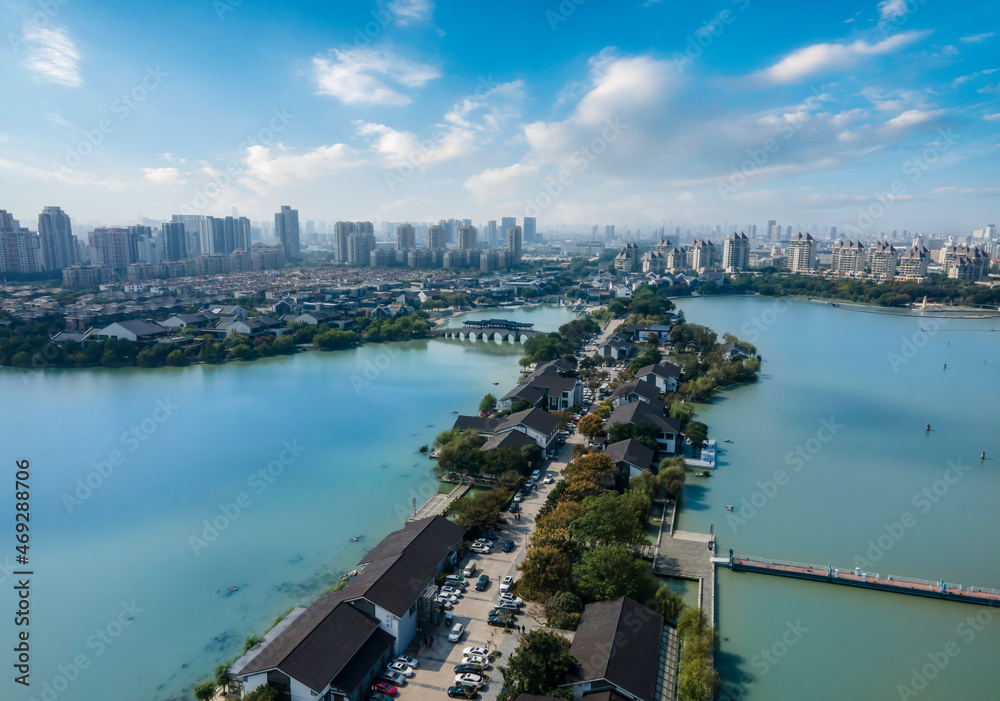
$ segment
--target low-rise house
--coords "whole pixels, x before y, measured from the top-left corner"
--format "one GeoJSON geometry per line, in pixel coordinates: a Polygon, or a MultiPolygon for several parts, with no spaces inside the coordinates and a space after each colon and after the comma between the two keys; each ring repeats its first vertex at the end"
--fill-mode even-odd
{"type": "Polygon", "coordinates": [[[629,381],[621,383],[610,396],[613,405],[617,407],[621,404],[636,402],[646,402],[648,403],[659,402],[660,390],[655,384],[637,379],[634,379],[629,381]]]}
{"type": "Polygon", "coordinates": [[[509,431],[518,431],[524,433],[545,451],[552,446],[558,434],[559,426],[559,419],[546,411],[536,408],[532,408],[511,415],[496,428],[497,434],[509,431]]]}
{"type": "Polygon", "coordinates": [[[452,428],[463,432],[470,429],[476,430],[480,437],[488,438],[494,435],[503,420],[490,417],[480,416],[465,416],[461,415],[456,418],[452,428]]]}
{"type": "Polygon", "coordinates": [[[574,701],[610,701],[616,697],[628,701],[654,701],[657,683],[663,672],[660,666],[660,652],[663,635],[664,620],[659,614],[627,597],[588,604],[585,608],[570,648],[570,653],[577,661],[576,667],[567,676],[566,682],[562,686],[571,689],[574,701]]]}
{"type": "Polygon", "coordinates": [[[480,451],[485,451],[508,448],[512,447],[520,450],[524,447],[531,445],[537,445],[536,441],[526,434],[519,431],[507,431],[492,436],[480,447],[480,451]]]}
{"type": "Polygon", "coordinates": [[[188,327],[201,328],[205,327],[211,322],[217,320],[219,317],[211,312],[203,311],[190,314],[176,314],[166,319],[163,323],[164,327],[184,329],[188,327]]]}
{"type": "Polygon", "coordinates": [[[656,427],[656,439],[662,453],[676,454],[681,447],[680,421],[664,416],[664,408],[662,404],[655,405],[641,401],[619,405],[613,410],[606,423],[608,429],[616,423],[636,425],[642,423],[650,423],[656,427]]]}
{"type": "Polygon", "coordinates": [[[721,347],[722,356],[724,360],[729,361],[748,359],[752,357],[751,351],[741,344],[734,342],[730,342],[721,347]]]}
{"type": "Polygon", "coordinates": [[[566,377],[553,373],[549,374],[534,375],[526,381],[520,384],[501,398],[498,404],[501,410],[509,411],[513,403],[519,400],[524,400],[546,411],[558,411],[581,405],[583,398],[583,383],[575,377],[566,377]]]}
{"type": "Polygon", "coordinates": [[[682,369],[678,366],[668,362],[662,362],[641,368],[636,372],[635,379],[655,385],[660,392],[665,394],[676,391],[681,379],[682,369]]]}
{"type": "Polygon", "coordinates": [[[208,311],[220,318],[228,318],[233,319],[237,318],[244,319],[248,318],[248,313],[245,308],[239,305],[226,305],[210,304],[202,307],[199,311],[203,312],[208,311]]]}
{"type": "Polygon", "coordinates": [[[341,315],[336,312],[322,310],[308,311],[295,318],[296,323],[304,323],[309,325],[316,326],[325,323],[329,324],[339,319],[341,315]]]}
{"type": "Polygon", "coordinates": [[[652,449],[633,439],[628,439],[605,446],[604,453],[609,457],[611,461],[622,473],[632,477],[639,475],[644,470],[651,470],[655,454],[652,449]]]}
{"type": "Polygon", "coordinates": [[[113,323],[97,332],[97,336],[103,338],[113,338],[122,339],[134,342],[149,342],[167,334],[168,329],[156,322],[137,319],[117,322],[113,323]]]}
{"type": "Polygon", "coordinates": [[[632,356],[635,352],[634,344],[630,341],[620,336],[615,335],[610,338],[597,349],[597,354],[602,357],[609,357],[618,360],[623,360],[632,356]]]}

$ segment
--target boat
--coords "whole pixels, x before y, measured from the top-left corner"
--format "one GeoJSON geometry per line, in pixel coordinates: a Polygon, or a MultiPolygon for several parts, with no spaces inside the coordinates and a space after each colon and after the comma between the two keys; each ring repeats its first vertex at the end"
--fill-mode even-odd
{"type": "Polygon", "coordinates": [[[229,593],[234,593],[238,591],[239,589],[239,587],[237,586],[233,586],[228,588],[229,593]]]}
{"type": "Polygon", "coordinates": [[[495,385],[499,385],[499,382],[494,381],[496,382],[492,383],[495,385]]]}
{"type": "Polygon", "coordinates": [[[734,507],[733,505],[726,504],[726,509],[729,511],[733,511],[734,507]]]}
{"type": "Polygon", "coordinates": [[[698,472],[693,474],[696,477],[706,478],[710,477],[710,473],[708,472],[698,472]]]}

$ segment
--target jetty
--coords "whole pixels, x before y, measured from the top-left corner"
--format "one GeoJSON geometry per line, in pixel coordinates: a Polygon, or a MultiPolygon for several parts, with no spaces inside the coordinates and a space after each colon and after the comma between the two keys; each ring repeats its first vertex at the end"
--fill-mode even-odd
{"type": "Polygon", "coordinates": [[[425,502],[415,511],[414,515],[407,519],[408,523],[416,520],[439,515],[444,515],[454,502],[466,494],[473,485],[469,482],[464,481],[457,484],[448,494],[437,494],[433,496],[425,502]]]}
{"type": "Polygon", "coordinates": [[[680,531],[675,530],[677,501],[674,500],[669,518],[665,511],[653,558],[653,575],[699,582],[698,604],[703,610],[710,625],[715,628],[715,592],[716,588],[714,556],[715,550],[714,525],[709,534],[680,531]]]}
{"type": "Polygon", "coordinates": [[[716,470],[716,458],[717,444],[715,439],[708,439],[705,445],[701,450],[700,459],[685,457],[685,463],[688,468],[702,468],[716,470]]]}
{"type": "Polygon", "coordinates": [[[913,595],[988,606],[1000,606],[1000,591],[981,587],[965,587],[960,584],[949,583],[944,580],[933,581],[890,575],[883,577],[877,573],[865,572],[857,568],[843,570],[829,565],[823,566],[764,558],[736,555],[730,549],[729,558],[713,558],[715,564],[728,566],[732,571],[757,573],[851,586],[871,590],[913,595]]]}

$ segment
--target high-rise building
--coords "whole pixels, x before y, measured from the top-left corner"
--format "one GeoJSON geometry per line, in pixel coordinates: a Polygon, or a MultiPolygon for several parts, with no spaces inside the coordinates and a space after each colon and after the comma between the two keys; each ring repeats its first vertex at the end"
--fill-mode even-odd
{"type": "Polygon", "coordinates": [[[838,276],[849,276],[858,274],[863,272],[866,264],[866,250],[861,240],[857,241],[839,242],[834,245],[832,253],[832,272],[838,276]]]}
{"type": "Polygon", "coordinates": [[[520,263],[522,254],[522,230],[520,226],[513,225],[506,228],[506,249],[508,253],[509,266],[514,266],[520,263]]]}
{"type": "Polygon", "coordinates": [[[12,215],[4,210],[0,210],[0,272],[23,273],[41,272],[41,260],[39,239],[37,235],[25,227],[21,227],[19,221],[14,219],[12,215]]]}
{"type": "Polygon", "coordinates": [[[496,220],[490,220],[487,222],[485,234],[486,241],[489,246],[494,247],[498,244],[498,232],[496,220]]]}
{"type": "Polygon", "coordinates": [[[337,263],[348,263],[349,236],[355,232],[354,222],[337,221],[335,225],[334,230],[334,257],[337,263]]]}
{"type": "Polygon", "coordinates": [[[772,241],[776,241],[780,240],[780,227],[777,226],[776,220],[768,220],[767,225],[767,231],[766,231],[768,240],[772,241]]]}
{"type": "Polygon", "coordinates": [[[38,232],[40,240],[41,263],[44,270],[61,270],[77,262],[77,253],[76,242],[72,233],[72,227],[70,218],[60,207],[46,206],[38,217],[38,232]]]}
{"type": "Polygon", "coordinates": [[[445,228],[439,224],[428,226],[428,243],[427,248],[431,250],[444,250],[447,246],[447,240],[445,228]]]}
{"type": "Polygon", "coordinates": [[[792,235],[792,231],[793,229],[791,225],[787,225],[785,229],[785,235],[787,239],[791,240],[792,235]]]}
{"type": "Polygon", "coordinates": [[[523,233],[525,242],[534,243],[537,241],[536,223],[536,217],[523,217],[523,233]]]}
{"type": "Polygon", "coordinates": [[[835,226],[831,226],[830,229],[830,237],[829,235],[830,240],[836,240],[837,232],[837,227],[835,226]]]}
{"type": "Polygon", "coordinates": [[[927,277],[927,270],[930,257],[930,253],[928,249],[922,246],[915,246],[900,256],[897,272],[898,277],[916,280],[921,280],[927,277]]]}
{"type": "Polygon", "coordinates": [[[295,260],[301,258],[298,211],[290,208],[290,206],[282,205],[280,211],[275,214],[275,234],[284,249],[286,260],[295,260]]]}
{"type": "Polygon", "coordinates": [[[187,259],[195,258],[202,255],[201,243],[203,236],[207,236],[209,225],[206,217],[202,215],[172,215],[172,222],[182,224],[185,230],[187,259]]]}
{"type": "Polygon", "coordinates": [[[408,223],[404,223],[396,226],[396,250],[408,250],[416,248],[416,232],[414,226],[408,223]]]}
{"type": "Polygon", "coordinates": [[[737,272],[745,270],[749,267],[749,251],[750,247],[748,237],[741,233],[733,233],[724,241],[722,262],[723,268],[726,272],[737,272]]]}
{"type": "Polygon", "coordinates": [[[187,259],[187,241],[184,224],[177,222],[170,222],[162,224],[162,239],[164,243],[163,254],[164,259],[170,261],[175,261],[187,259]]]}
{"type": "Polygon", "coordinates": [[[612,241],[615,236],[615,225],[605,225],[605,241],[612,241]]]}
{"type": "Polygon", "coordinates": [[[790,242],[787,250],[787,255],[788,267],[792,273],[803,272],[812,272],[815,268],[815,241],[810,234],[802,234],[800,233],[790,238],[790,242]]]}
{"type": "Polygon", "coordinates": [[[871,275],[880,281],[890,281],[894,280],[896,272],[896,266],[898,255],[896,250],[892,245],[887,242],[878,242],[870,248],[868,259],[869,270],[871,275]]]}
{"type": "Polygon", "coordinates": [[[371,258],[371,251],[375,250],[376,244],[375,234],[371,231],[359,232],[350,235],[348,239],[348,264],[369,265],[371,258]]]}
{"type": "Polygon", "coordinates": [[[622,273],[632,273],[641,270],[641,261],[638,246],[632,243],[626,243],[614,260],[614,265],[616,270],[622,273]]]}
{"type": "Polygon", "coordinates": [[[457,237],[458,250],[475,250],[477,247],[477,231],[475,227],[470,225],[459,227],[457,237]]]}
{"type": "Polygon", "coordinates": [[[687,248],[687,265],[690,269],[701,271],[713,267],[718,264],[718,254],[717,249],[711,241],[703,239],[694,242],[687,248]]]}
{"type": "Polygon", "coordinates": [[[94,257],[97,263],[105,265],[113,269],[123,269],[138,261],[138,246],[137,237],[124,228],[110,227],[95,228],[89,235],[90,248],[95,249],[94,257]]]}
{"type": "Polygon", "coordinates": [[[505,238],[504,239],[506,242],[507,232],[511,226],[516,226],[516,217],[501,217],[500,235],[505,238]]]}

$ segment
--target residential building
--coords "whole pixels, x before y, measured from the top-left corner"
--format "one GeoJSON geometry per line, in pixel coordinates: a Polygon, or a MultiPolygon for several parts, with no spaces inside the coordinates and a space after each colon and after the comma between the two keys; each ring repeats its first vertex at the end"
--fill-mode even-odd
{"type": "Polygon", "coordinates": [[[536,217],[523,217],[523,229],[524,241],[528,243],[535,243],[537,240],[536,221],[536,217]]]}
{"type": "Polygon", "coordinates": [[[664,394],[677,391],[678,385],[681,381],[682,369],[678,366],[668,362],[662,362],[640,368],[635,375],[636,379],[655,385],[659,391],[664,394]]]}
{"type": "Polygon", "coordinates": [[[651,470],[655,456],[654,451],[647,446],[633,439],[628,439],[607,445],[604,449],[604,454],[608,456],[613,464],[619,469],[622,474],[631,478],[639,475],[645,470],[651,470]]]}
{"type": "Polygon", "coordinates": [[[623,247],[614,260],[615,269],[620,273],[629,273],[638,272],[641,268],[641,262],[639,250],[637,244],[629,242],[623,247]]]}
{"type": "Polygon", "coordinates": [[[858,276],[864,272],[866,263],[867,255],[865,247],[861,241],[839,241],[834,246],[832,252],[832,262],[831,271],[838,276],[858,276]]]}
{"type": "Polygon", "coordinates": [[[0,210],[0,272],[21,273],[29,273],[40,272],[42,268],[39,239],[37,235],[25,227],[21,227],[19,221],[5,210],[0,210]]]}
{"type": "Polygon", "coordinates": [[[718,265],[718,253],[716,248],[712,242],[707,240],[702,239],[694,242],[687,250],[687,267],[693,270],[702,271],[718,265]]]}
{"type": "Polygon", "coordinates": [[[113,338],[122,339],[134,342],[150,342],[168,333],[168,329],[156,322],[136,319],[117,322],[113,323],[97,332],[96,336],[103,338],[113,338]]]}
{"type": "Polygon", "coordinates": [[[732,273],[747,270],[749,267],[749,256],[750,246],[749,239],[744,233],[734,233],[727,238],[723,245],[722,266],[724,271],[732,273]]]}
{"type": "Polygon", "coordinates": [[[869,249],[868,258],[868,266],[871,276],[880,281],[891,281],[895,278],[898,255],[896,250],[892,245],[887,242],[878,242],[869,249]]]}
{"type": "Polygon", "coordinates": [[[551,413],[538,408],[533,408],[512,414],[499,424],[496,429],[497,435],[512,430],[518,431],[525,434],[545,451],[552,446],[558,434],[559,426],[559,419],[551,413]]]}
{"type": "Polygon", "coordinates": [[[125,228],[105,227],[94,229],[89,235],[90,248],[94,249],[97,262],[114,269],[123,269],[138,261],[138,253],[137,238],[125,228]]]}
{"type": "Polygon", "coordinates": [[[275,214],[275,236],[282,245],[286,260],[296,260],[301,257],[300,248],[300,237],[298,211],[286,205],[282,205],[279,212],[275,214]]]}
{"type": "Polygon", "coordinates": [[[787,249],[788,267],[792,273],[807,272],[811,272],[815,270],[815,261],[816,251],[815,240],[809,233],[805,234],[799,233],[792,237],[787,249]]]}
{"type": "Polygon", "coordinates": [[[639,401],[630,403],[620,404],[613,410],[606,423],[609,428],[616,423],[631,424],[650,423],[656,428],[656,439],[661,451],[671,455],[677,453],[682,445],[682,436],[680,430],[680,422],[674,419],[666,417],[664,413],[664,406],[660,404],[639,401]]]}
{"type": "Polygon", "coordinates": [[[516,217],[502,217],[500,225],[500,235],[505,238],[510,227],[517,226],[516,217]]]}
{"type": "Polygon", "coordinates": [[[38,231],[40,242],[42,268],[46,270],[61,270],[78,262],[76,242],[73,235],[70,217],[59,207],[51,206],[46,206],[38,217],[38,231]]]}
{"type": "Polygon", "coordinates": [[[187,240],[184,224],[177,222],[169,222],[163,224],[161,229],[164,248],[162,252],[162,256],[164,260],[173,261],[188,259],[187,240]]]}
{"type": "Polygon", "coordinates": [[[396,226],[396,250],[410,250],[416,248],[416,232],[414,226],[408,223],[404,223],[396,226]]]}
{"type": "Polygon", "coordinates": [[[924,280],[927,276],[927,270],[930,257],[930,253],[928,249],[922,246],[915,246],[910,249],[900,256],[897,269],[897,277],[905,279],[916,280],[924,280]]]}
{"type": "Polygon", "coordinates": [[[444,250],[447,246],[446,232],[443,226],[437,224],[428,226],[428,244],[427,248],[431,250],[444,250]]]}
{"type": "Polygon", "coordinates": [[[655,701],[657,681],[664,673],[659,664],[664,625],[663,618],[651,609],[627,597],[612,600],[592,603],[585,607],[570,648],[570,653],[578,664],[568,675],[564,687],[571,689],[573,701],[655,701]]]}
{"type": "Polygon", "coordinates": [[[186,239],[186,258],[194,258],[201,255],[201,242],[204,230],[208,227],[207,218],[202,215],[171,215],[172,223],[180,223],[184,228],[186,239]]]}
{"type": "Polygon", "coordinates": [[[650,403],[659,401],[660,391],[654,383],[643,381],[638,379],[634,379],[621,383],[609,397],[610,400],[614,406],[639,401],[650,403]]]}
{"type": "Polygon", "coordinates": [[[376,242],[374,233],[368,232],[362,233],[358,232],[350,235],[348,239],[348,258],[347,262],[351,264],[366,265],[370,264],[370,255],[372,250],[375,250],[376,242]]]}
{"type": "Polygon", "coordinates": [[[635,347],[631,340],[616,335],[611,337],[607,341],[597,348],[596,354],[602,357],[609,357],[618,360],[626,359],[632,356],[635,352],[635,347]]]}
{"type": "Polygon", "coordinates": [[[62,274],[62,287],[73,289],[88,287],[97,287],[114,281],[114,271],[109,267],[104,265],[90,266],[83,266],[76,264],[63,269],[62,274]]]}
{"type": "Polygon", "coordinates": [[[522,255],[522,230],[520,226],[513,225],[506,228],[506,249],[508,256],[508,266],[515,266],[520,263],[522,255]]]}
{"type": "Polygon", "coordinates": [[[731,342],[721,346],[720,350],[725,361],[729,362],[748,359],[752,357],[752,353],[748,348],[737,342],[731,342]]]}
{"type": "Polygon", "coordinates": [[[953,279],[968,280],[979,280],[986,276],[990,268],[989,256],[981,248],[958,245],[953,245],[945,247],[941,252],[940,262],[944,267],[946,276],[953,279]]]}
{"type": "Polygon", "coordinates": [[[475,227],[471,226],[462,226],[458,228],[457,239],[457,245],[459,250],[477,250],[477,231],[475,227]]]}

